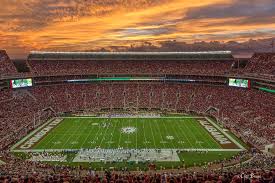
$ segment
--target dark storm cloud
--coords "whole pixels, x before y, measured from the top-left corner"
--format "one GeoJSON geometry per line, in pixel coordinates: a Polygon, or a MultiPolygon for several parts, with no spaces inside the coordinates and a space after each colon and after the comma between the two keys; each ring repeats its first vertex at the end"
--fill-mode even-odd
{"type": "Polygon", "coordinates": [[[265,36],[268,37],[275,36],[275,29],[257,29],[255,30],[250,30],[234,32],[230,32],[217,34],[197,34],[193,37],[196,39],[203,39],[201,40],[208,38],[206,39],[215,40],[231,39],[234,38],[246,38],[259,37],[263,36],[264,38],[265,36]]]}

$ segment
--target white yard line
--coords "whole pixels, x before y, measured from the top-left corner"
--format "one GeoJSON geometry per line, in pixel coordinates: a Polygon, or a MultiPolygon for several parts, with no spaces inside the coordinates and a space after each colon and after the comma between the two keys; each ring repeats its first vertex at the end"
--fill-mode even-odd
{"type": "MultiPolygon", "coordinates": [[[[158,126],[155,128],[158,128],[159,134],[161,138],[161,139],[164,143],[165,140],[163,139],[161,131],[159,125],[162,125],[160,124],[155,126],[158,126]]],[[[165,147],[165,144],[163,143],[159,143],[164,147],[165,147]]],[[[158,123],[158,122],[157,121],[157,123],[158,123]]]]}
{"type": "Polygon", "coordinates": [[[139,133],[137,133],[140,129],[138,127],[138,123],[136,119],[136,130],[137,128],[136,137],[136,149],[138,149],[138,145],[137,140],[138,142],[137,134],[139,133]]]}
{"type": "MultiPolygon", "coordinates": [[[[74,136],[76,133],[71,133],[69,137],[68,137],[66,141],[62,146],[62,147],[66,146],[68,142],[69,142],[73,135],[74,136]]],[[[81,125],[78,125],[78,127],[76,131],[77,132],[78,132],[78,131],[81,127],[81,125]]],[[[74,127],[74,125],[71,126],[74,127]]],[[[73,146],[73,145],[74,144],[70,145],[73,146]]],[[[69,129],[71,129],[70,127],[69,129]]]]}
{"type": "MultiPolygon", "coordinates": [[[[45,144],[44,147],[45,147],[50,143],[52,142],[52,138],[53,140],[56,136],[60,135],[65,136],[69,133],[58,133],[54,134],[45,144]]],[[[63,123],[65,123],[64,120],[63,123]]],[[[72,127],[72,126],[71,125],[71,127],[72,127]]],[[[46,137],[46,136],[45,135],[45,137],[46,137]]]]}
{"type": "MultiPolygon", "coordinates": [[[[83,147],[84,146],[86,142],[89,138],[92,133],[93,130],[91,130],[90,131],[86,137],[84,141],[83,139],[83,144],[82,142],[81,147],[83,147]]],[[[95,127],[93,125],[89,125],[92,126],[92,129],[95,127]]],[[[93,123],[93,121],[89,122],[92,123],[93,123]]]]}
{"type": "MultiPolygon", "coordinates": [[[[199,123],[198,121],[195,122],[199,124],[198,125],[202,128],[204,129],[202,130],[205,130],[207,135],[208,135],[210,139],[212,139],[215,144],[216,142],[221,149],[223,147],[211,136],[213,135],[210,135],[206,129],[200,124],[199,123]]],[[[198,133],[201,138],[202,136],[202,139],[205,139],[205,137],[203,133],[201,131],[200,129],[198,133]]],[[[208,140],[206,140],[206,142],[209,146],[209,148],[214,148],[208,140]]]]}
{"type": "Polygon", "coordinates": [[[194,136],[194,132],[193,134],[192,130],[190,130],[189,125],[186,125],[189,132],[190,131],[192,132],[190,133],[195,139],[197,144],[198,141],[199,143],[200,149],[204,148],[203,147],[200,142],[197,138],[195,134],[194,136]]]}
{"type": "Polygon", "coordinates": [[[152,130],[151,123],[150,121],[149,124],[153,138],[154,144],[154,148],[158,148],[156,146],[155,138],[152,130]]]}
{"type": "Polygon", "coordinates": [[[145,142],[145,146],[147,146],[146,142],[147,144],[147,139],[145,133],[145,132],[144,128],[145,130],[144,125],[144,121],[142,120],[143,125],[142,123],[143,128],[142,129],[145,140],[144,144],[145,142]]]}
{"type": "MultiPolygon", "coordinates": [[[[127,150],[129,147],[130,142],[129,144],[130,141],[129,140],[130,135],[128,132],[127,137],[127,150]]],[[[131,120],[127,120],[128,124],[128,128],[129,127],[131,126],[130,121],[131,120]]]]}
{"type": "Polygon", "coordinates": [[[113,123],[112,121],[112,125],[114,122],[115,124],[113,128],[113,132],[112,132],[110,141],[108,145],[108,148],[110,148],[113,138],[113,136],[114,136],[117,124],[117,123],[115,120],[113,123]]]}
{"type": "MultiPolygon", "coordinates": [[[[82,133],[78,133],[80,130],[81,132],[81,125],[78,125],[78,127],[76,131],[75,132],[74,134],[73,132],[73,138],[74,136],[76,137],[72,140],[75,141],[78,143],[79,137],[81,140],[81,135],[84,135],[82,133]]],[[[74,146],[74,144],[71,144],[71,146],[74,146]]],[[[81,146],[80,148],[82,148],[81,146]]],[[[70,138],[71,138],[71,137],[70,136],[70,138]]]]}
{"type": "Polygon", "coordinates": [[[108,127],[105,127],[103,137],[102,136],[99,146],[100,148],[104,139],[105,141],[105,137],[107,130],[108,132],[108,127]]]}
{"type": "MultiPolygon", "coordinates": [[[[98,133],[101,131],[99,127],[95,135],[94,134],[94,138],[97,138],[98,140],[98,133]]],[[[91,131],[88,136],[89,138],[91,134],[91,131]]],[[[98,123],[98,122],[97,121],[97,123],[98,123]]],[[[99,121],[99,123],[100,123],[100,122],[99,121]]],[[[98,127],[98,126],[97,125],[97,127],[98,127]]]]}
{"type": "Polygon", "coordinates": [[[184,134],[186,134],[184,130],[180,124],[182,122],[180,121],[175,122],[179,125],[178,126],[181,130],[182,134],[183,134],[185,139],[184,140],[186,139],[188,141],[189,147],[190,147],[194,148],[193,147],[192,143],[190,143],[189,138],[184,134]]]}
{"type": "MultiPolygon", "coordinates": [[[[119,137],[118,146],[121,147],[120,143],[121,141],[121,134],[123,133],[119,133],[119,137]]],[[[122,127],[120,123],[119,127],[120,125],[120,129],[122,127]]]]}
{"type": "MultiPolygon", "coordinates": [[[[175,139],[182,140],[180,137],[182,135],[178,134],[178,129],[177,131],[178,125],[176,125],[177,123],[177,121],[172,121],[171,122],[176,124],[172,125],[171,124],[172,128],[176,131],[172,132],[176,135],[177,138],[173,139],[173,142],[175,139]]],[[[177,145],[173,145],[175,146],[174,147],[178,145],[178,144],[177,143],[179,142],[175,142],[177,145]]],[[[170,121],[168,121],[168,125],[169,123],[170,121]]],[[[172,143],[174,144],[174,142],[172,143]]]]}

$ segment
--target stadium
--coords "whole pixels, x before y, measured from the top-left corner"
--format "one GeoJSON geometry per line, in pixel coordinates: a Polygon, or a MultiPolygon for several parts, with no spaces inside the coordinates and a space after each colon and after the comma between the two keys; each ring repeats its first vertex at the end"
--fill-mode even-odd
{"type": "Polygon", "coordinates": [[[108,172],[116,172],[117,180],[124,180],[125,176],[130,176],[133,182],[142,182],[147,178],[161,179],[163,172],[184,172],[179,179],[170,174],[170,181],[178,181],[193,175],[188,173],[197,171],[198,177],[205,177],[204,171],[212,171],[211,178],[200,179],[217,181],[221,172],[231,178],[244,172],[248,177],[253,172],[258,175],[264,175],[269,181],[273,174],[269,172],[274,168],[275,100],[275,53],[256,53],[250,58],[241,60],[233,57],[231,51],[187,52],[54,52],[32,51],[25,62],[19,64],[11,61],[5,50],[1,50],[0,56],[0,177],[25,175],[42,178],[52,174],[52,179],[75,180],[98,182],[91,174],[104,175],[102,179],[108,179],[108,172]],[[134,173],[128,174],[120,173],[125,171],[134,173]]]}

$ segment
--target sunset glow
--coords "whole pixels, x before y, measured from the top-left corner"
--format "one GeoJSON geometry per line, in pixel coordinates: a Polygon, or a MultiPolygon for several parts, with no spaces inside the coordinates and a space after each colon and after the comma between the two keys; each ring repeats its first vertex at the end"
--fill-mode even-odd
{"type": "Polygon", "coordinates": [[[190,43],[197,41],[228,41],[232,40],[237,41],[243,41],[251,39],[264,38],[269,38],[275,36],[275,4],[274,0],[185,0],[135,0],[131,1],[123,0],[63,0],[59,1],[51,0],[0,0],[1,4],[0,9],[0,41],[1,49],[6,49],[9,54],[13,57],[24,57],[31,50],[72,51],[82,51],[102,48],[112,46],[129,46],[141,42],[150,42],[157,45],[159,41],[172,40],[182,41],[190,43]]]}

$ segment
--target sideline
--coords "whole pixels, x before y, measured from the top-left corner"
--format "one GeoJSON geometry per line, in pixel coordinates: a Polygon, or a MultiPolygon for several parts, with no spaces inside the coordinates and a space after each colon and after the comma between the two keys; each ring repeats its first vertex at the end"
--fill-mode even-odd
{"type": "Polygon", "coordinates": [[[198,119],[205,119],[205,117],[195,116],[194,117],[190,116],[174,116],[168,117],[170,116],[165,117],[161,117],[147,116],[139,116],[141,117],[135,116],[131,116],[133,117],[129,116],[123,117],[124,116],[108,117],[99,117],[89,116],[91,117],[85,116],[74,116],[70,117],[59,117],[64,119],[77,118],[99,118],[103,119],[106,118],[104,119],[115,118],[113,119],[118,118],[125,118],[123,119],[132,118],[147,118],[160,119],[164,118],[167,119],[171,118],[173,119],[173,118],[177,119],[181,118],[185,118],[189,119],[187,118],[198,119]]]}
{"type": "Polygon", "coordinates": [[[228,138],[230,139],[228,140],[230,140],[242,150],[243,150],[243,151],[247,149],[245,148],[237,141],[230,135],[227,133],[221,128],[219,127],[221,126],[219,126],[209,118],[208,117],[204,117],[214,126],[216,127],[214,128],[216,128],[228,138]]]}
{"type": "MultiPolygon", "coordinates": [[[[179,149],[175,149],[171,148],[173,149],[161,149],[164,150],[173,150],[178,151],[195,152],[202,152],[200,151],[209,152],[237,152],[244,151],[241,149],[196,149],[192,148],[188,149],[189,148],[179,149]]],[[[19,150],[15,150],[12,152],[59,152],[70,151],[77,152],[81,150],[80,148],[76,149],[33,149],[19,150]]],[[[156,150],[154,149],[147,149],[150,150],[156,150]]],[[[102,149],[100,150],[104,150],[106,149],[102,149]]],[[[121,150],[125,150],[127,149],[123,149],[121,150]]],[[[130,150],[132,149],[128,149],[126,150],[130,150]]],[[[108,150],[107,148],[106,150],[108,150]]],[[[117,150],[116,148],[115,150],[117,150]]]]}
{"type": "Polygon", "coordinates": [[[49,120],[48,121],[37,128],[31,132],[19,141],[12,146],[10,150],[13,152],[15,152],[15,148],[17,148],[22,144],[28,140],[29,140],[30,137],[34,135],[39,131],[49,124],[55,119],[57,118],[53,118],[49,120]]]}

